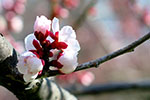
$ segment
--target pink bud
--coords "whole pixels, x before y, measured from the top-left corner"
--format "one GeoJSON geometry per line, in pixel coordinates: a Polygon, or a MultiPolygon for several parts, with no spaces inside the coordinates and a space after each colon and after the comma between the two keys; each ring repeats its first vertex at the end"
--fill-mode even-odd
{"type": "Polygon", "coordinates": [[[49,20],[44,16],[39,16],[41,17],[37,16],[36,19],[35,23],[34,24],[34,32],[37,32],[35,31],[40,32],[45,35],[47,30],[50,31],[51,25],[51,20],[49,20]]]}

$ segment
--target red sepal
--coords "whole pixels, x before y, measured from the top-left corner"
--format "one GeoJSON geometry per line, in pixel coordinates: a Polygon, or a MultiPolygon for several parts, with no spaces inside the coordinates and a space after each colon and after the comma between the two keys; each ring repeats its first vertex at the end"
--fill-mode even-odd
{"type": "Polygon", "coordinates": [[[43,67],[45,64],[45,62],[42,58],[41,60],[43,67]]]}
{"type": "Polygon", "coordinates": [[[49,57],[52,57],[53,55],[53,53],[51,52],[49,52],[49,57]]]}
{"type": "Polygon", "coordinates": [[[38,31],[34,32],[34,34],[37,40],[41,41],[39,42],[42,43],[45,39],[46,41],[47,36],[48,38],[49,32],[47,29],[46,32],[47,33],[37,32],[38,31]]]}
{"type": "Polygon", "coordinates": [[[38,75],[41,75],[42,74],[42,70],[38,72],[38,75]]]}
{"type": "Polygon", "coordinates": [[[37,50],[28,50],[37,56],[39,58],[40,58],[39,53],[38,55],[37,50]]]}
{"type": "Polygon", "coordinates": [[[58,68],[59,73],[62,73],[60,74],[65,75],[65,73],[64,73],[60,70],[58,68]]]}
{"type": "Polygon", "coordinates": [[[59,37],[59,32],[56,32],[55,35],[55,36],[56,39],[54,40],[58,41],[59,37]]]}
{"type": "Polygon", "coordinates": [[[34,47],[38,50],[41,50],[42,49],[40,45],[37,40],[34,39],[33,42],[34,47]]]}
{"type": "Polygon", "coordinates": [[[51,41],[47,40],[45,42],[45,46],[48,47],[49,47],[51,43],[49,42],[51,41]]]}
{"type": "Polygon", "coordinates": [[[49,36],[53,39],[56,40],[56,39],[55,35],[51,32],[49,32],[49,36]]]}
{"type": "Polygon", "coordinates": [[[69,46],[64,42],[58,42],[58,47],[56,48],[61,49],[65,49],[69,46]]]}
{"type": "Polygon", "coordinates": [[[51,49],[54,49],[58,47],[58,45],[57,47],[58,43],[59,42],[55,41],[51,43],[51,49]]]}
{"type": "Polygon", "coordinates": [[[53,49],[57,48],[58,50],[65,49],[69,46],[64,42],[60,42],[54,41],[55,42],[51,43],[51,48],[53,49]]]}
{"type": "Polygon", "coordinates": [[[60,52],[57,57],[58,60],[63,54],[63,52],[60,52]]]}
{"type": "Polygon", "coordinates": [[[58,68],[59,69],[63,67],[63,65],[59,62],[56,60],[52,60],[54,61],[51,61],[52,66],[54,66],[58,68]]]}

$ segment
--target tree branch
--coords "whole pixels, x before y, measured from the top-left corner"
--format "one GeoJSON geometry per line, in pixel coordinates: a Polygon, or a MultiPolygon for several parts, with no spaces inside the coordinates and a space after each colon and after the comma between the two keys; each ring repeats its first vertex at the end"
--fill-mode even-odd
{"type": "Polygon", "coordinates": [[[0,34],[0,85],[4,86],[6,88],[16,95],[16,97],[20,100],[78,100],[74,96],[62,88],[58,86],[55,82],[53,82],[47,78],[39,79],[35,80],[30,83],[25,83],[23,79],[22,74],[19,73],[16,67],[18,61],[17,58],[17,54],[16,52],[9,42],[4,38],[2,34],[0,34]],[[42,93],[46,91],[45,95],[42,93]]]}
{"type": "Polygon", "coordinates": [[[150,39],[150,32],[148,33],[142,37],[128,45],[118,50],[107,55],[92,61],[85,63],[82,64],[77,67],[75,71],[77,71],[90,68],[95,67],[99,67],[97,66],[105,62],[121,55],[135,51],[134,50],[134,49],[149,39],[150,39]]]}
{"type": "MultiPolygon", "coordinates": [[[[39,96],[40,94],[41,100],[77,100],[77,98],[64,89],[62,88],[58,85],[52,80],[49,78],[45,78],[40,80],[42,80],[42,85],[40,82],[39,96]]],[[[31,84],[32,86],[32,83],[31,84]]]]}
{"type": "Polygon", "coordinates": [[[89,95],[89,94],[91,95],[96,94],[100,94],[112,92],[116,92],[126,90],[133,89],[146,90],[150,90],[150,81],[141,81],[143,82],[138,82],[126,83],[128,82],[120,83],[112,83],[100,85],[96,85],[80,88],[80,89],[78,88],[74,89],[76,88],[70,89],[72,88],[68,88],[66,89],[75,95],[89,95]]]}
{"type": "Polygon", "coordinates": [[[74,30],[77,30],[85,20],[86,20],[89,9],[97,3],[97,0],[91,0],[86,7],[82,12],[80,16],[79,14],[79,17],[74,21],[73,25],[72,25],[74,30]]]}
{"type": "MultiPolygon", "coordinates": [[[[131,52],[133,52],[136,47],[137,47],[146,41],[150,38],[150,32],[148,33],[142,37],[128,45],[116,51],[104,56],[99,58],[95,60],[90,61],[79,65],[80,66],[77,66],[76,70],[74,72],[82,70],[91,68],[96,67],[96,68],[101,64],[105,62],[121,55],[131,52]]],[[[50,70],[47,72],[46,72],[44,76],[47,77],[47,76],[51,76],[60,75],[61,73],[57,70],[52,70],[54,71],[50,70]]]]}

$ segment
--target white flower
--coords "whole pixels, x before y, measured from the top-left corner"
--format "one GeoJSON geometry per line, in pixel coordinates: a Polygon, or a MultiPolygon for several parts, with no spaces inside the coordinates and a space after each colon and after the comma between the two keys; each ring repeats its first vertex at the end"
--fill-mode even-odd
{"type": "MultiPolygon", "coordinates": [[[[34,27],[34,32],[36,33],[29,34],[25,39],[25,46],[27,50],[36,50],[36,48],[38,52],[35,53],[39,53],[39,51],[45,49],[43,48],[47,48],[41,44],[48,40],[50,41],[48,45],[50,51],[46,52],[44,52],[42,51],[41,55],[39,54],[37,54],[41,57],[43,57],[43,53],[49,54],[47,53],[49,52],[53,53],[53,57],[49,56],[49,61],[54,61],[54,65],[53,63],[52,65],[63,73],[69,73],[73,72],[76,68],[78,64],[77,59],[78,51],[80,50],[80,46],[77,40],[76,39],[76,34],[72,27],[70,26],[64,26],[60,31],[59,28],[59,20],[56,18],[55,17],[52,21],[52,31],[53,33],[50,32],[48,37],[46,32],[47,30],[50,31],[50,28],[51,21],[46,18],[47,17],[41,16],[42,17],[37,17],[34,27]],[[39,33],[38,32],[42,32],[43,36],[39,33]],[[42,38],[40,41],[40,37],[42,36],[42,38]],[[62,56],[61,54],[62,52],[62,56]],[[55,62],[56,60],[56,64],[55,62]],[[36,32],[37,31],[37,34],[36,32]]],[[[23,55],[21,55],[18,65],[18,70],[25,75],[24,76],[25,81],[29,81],[36,78],[39,72],[43,68],[42,63],[40,59],[32,55],[35,55],[33,54],[27,57],[23,55]],[[35,68],[34,69],[37,71],[33,71],[33,69],[31,68],[35,68]],[[42,68],[39,70],[37,70],[37,68],[42,68]],[[32,65],[32,64],[36,66],[33,67],[32,65]],[[28,64],[26,65],[26,63],[30,63],[28,64]],[[39,60],[40,61],[37,61],[35,60],[39,60]],[[26,66],[27,66],[28,67],[23,67],[26,66]]],[[[44,60],[46,59],[40,58],[44,60]]],[[[51,66],[50,67],[51,69],[51,66]]]]}
{"type": "Polygon", "coordinates": [[[42,32],[44,35],[46,32],[46,30],[50,31],[51,25],[51,20],[49,20],[44,16],[43,15],[39,17],[38,15],[36,18],[36,20],[34,24],[34,32],[37,31],[38,32],[42,32]]]}
{"type": "MultiPolygon", "coordinates": [[[[76,34],[74,30],[73,30],[71,26],[64,26],[60,31],[59,28],[59,20],[56,18],[55,17],[52,21],[52,29],[54,36],[56,32],[59,32],[58,40],[59,42],[63,42],[67,44],[69,46],[65,49],[63,49],[63,55],[59,57],[61,58],[58,59],[58,63],[59,62],[64,66],[60,69],[59,70],[63,73],[69,73],[73,72],[76,68],[78,64],[77,60],[77,56],[79,49],[80,51],[80,46],[77,40],[76,39],[76,34]]],[[[56,53],[60,51],[58,51],[53,53],[55,59],[56,58],[55,56],[59,53],[56,53]]]]}
{"type": "Polygon", "coordinates": [[[41,59],[37,58],[32,52],[27,52],[23,53],[20,57],[18,61],[17,67],[19,72],[23,74],[23,79],[24,77],[25,82],[30,82],[30,81],[35,79],[38,75],[39,72],[43,69],[43,65],[41,59]]]}
{"type": "Polygon", "coordinates": [[[59,32],[59,21],[55,16],[52,21],[52,30],[54,34],[57,32],[59,32]]]}
{"type": "Polygon", "coordinates": [[[71,49],[69,48],[71,48],[76,52],[78,52],[80,50],[80,46],[77,40],[76,39],[76,34],[72,27],[70,26],[65,26],[59,31],[59,20],[56,18],[55,17],[52,21],[52,30],[54,34],[57,32],[59,32],[59,38],[59,42],[64,42],[69,46],[67,48],[71,49]]]}
{"type": "Polygon", "coordinates": [[[25,37],[24,43],[25,41],[25,46],[26,50],[36,50],[36,49],[33,45],[33,40],[37,38],[35,36],[33,33],[28,35],[25,37]]]}
{"type": "Polygon", "coordinates": [[[59,62],[64,66],[60,69],[59,69],[61,72],[66,74],[69,73],[73,72],[76,68],[78,64],[77,60],[77,56],[74,52],[70,51],[69,52],[67,51],[68,52],[63,52],[63,55],[58,59],[58,63],[59,62]]]}
{"type": "MultiPolygon", "coordinates": [[[[25,41],[25,46],[26,50],[36,50],[36,49],[33,44],[33,41],[34,39],[38,41],[39,45],[40,44],[38,40],[36,38],[34,34],[32,33],[28,35],[25,37],[24,43],[25,41]]],[[[46,40],[50,40],[48,41],[52,42],[55,41],[51,38],[50,37],[49,35],[46,39],[46,40]]]]}

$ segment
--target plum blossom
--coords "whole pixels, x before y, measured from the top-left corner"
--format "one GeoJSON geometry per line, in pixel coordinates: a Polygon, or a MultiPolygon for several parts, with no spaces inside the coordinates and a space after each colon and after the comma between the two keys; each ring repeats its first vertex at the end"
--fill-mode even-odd
{"type": "Polygon", "coordinates": [[[50,36],[55,40],[52,44],[52,45],[53,49],[54,48],[60,49],[56,47],[55,46],[56,46],[58,45],[56,44],[63,43],[61,44],[63,45],[58,47],[64,47],[62,48],[61,48],[63,52],[62,51],[61,56],[58,57],[58,62],[63,65],[62,66],[59,70],[63,73],[69,73],[73,72],[76,68],[78,64],[77,60],[77,56],[79,49],[80,51],[80,46],[77,40],[76,41],[76,36],[75,32],[72,28],[71,26],[64,26],[59,32],[59,20],[56,18],[55,17],[52,21],[52,30],[54,34],[51,33],[50,36]],[[67,47],[64,46],[67,45],[67,47]],[[53,45],[54,45],[54,47],[53,47],[53,45]],[[55,43],[56,42],[58,43],[55,43]],[[66,44],[63,44],[64,43],[66,44]]]}
{"type": "Polygon", "coordinates": [[[35,55],[31,52],[27,52],[29,51],[26,52],[22,54],[21,55],[19,59],[19,61],[17,65],[17,67],[19,71],[19,72],[23,74],[23,79],[24,77],[25,82],[28,82],[36,78],[40,72],[43,68],[43,65],[45,64],[43,64],[41,59],[37,58],[36,55],[35,55]]]}
{"type": "Polygon", "coordinates": [[[77,40],[76,39],[76,34],[74,30],[73,30],[71,26],[64,26],[60,31],[59,28],[59,20],[56,18],[53,19],[51,24],[51,20],[49,20],[44,16],[40,16],[42,17],[37,17],[34,26],[34,33],[29,34],[25,39],[25,47],[28,53],[29,51],[30,53],[30,55],[28,55],[22,54],[19,60],[18,67],[19,72],[20,72],[25,75],[24,76],[25,81],[28,81],[34,79],[38,76],[39,72],[41,75],[43,71],[41,70],[51,70],[53,69],[58,70],[62,73],[64,73],[64,74],[73,72],[76,68],[78,64],[77,59],[78,51],[80,50],[80,46],[77,40]],[[26,68],[27,63],[30,63],[27,65],[30,65],[26,68]],[[49,65],[48,66],[44,66],[44,64],[45,62],[45,65],[49,65]],[[34,67],[32,65],[36,65],[34,67]],[[33,69],[34,68],[35,68],[35,70],[33,69]]]}
{"type": "Polygon", "coordinates": [[[67,52],[64,52],[63,55],[57,60],[64,66],[59,70],[64,73],[69,73],[73,72],[76,68],[78,64],[77,61],[77,55],[75,54],[71,51],[67,52]],[[70,52],[70,53],[69,54],[69,52],[70,52]]]}

